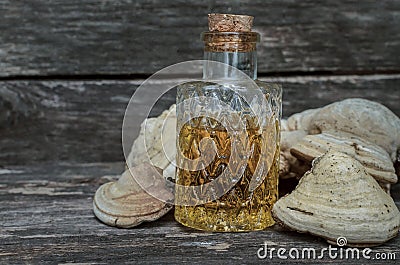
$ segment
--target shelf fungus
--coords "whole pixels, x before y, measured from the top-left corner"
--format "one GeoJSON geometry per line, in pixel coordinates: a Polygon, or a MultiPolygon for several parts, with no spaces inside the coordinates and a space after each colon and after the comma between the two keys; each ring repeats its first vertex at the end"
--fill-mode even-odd
{"type": "Polygon", "coordinates": [[[128,228],[136,226],[145,221],[152,221],[158,219],[167,213],[172,207],[173,197],[172,193],[165,184],[165,180],[162,176],[161,170],[148,164],[144,163],[124,172],[117,182],[110,182],[103,185],[97,190],[93,202],[95,215],[103,222],[108,225],[124,228],[128,228]]]}
{"type": "Polygon", "coordinates": [[[343,152],[358,160],[366,169],[368,173],[372,175],[387,192],[391,189],[389,185],[397,182],[397,177],[394,165],[397,159],[396,154],[400,148],[400,119],[386,107],[378,103],[364,99],[354,98],[333,103],[318,109],[311,109],[293,115],[283,122],[283,130],[287,131],[286,135],[282,133],[282,142],[291,142],[284,137],[295,137],[296,143],[288,146],[282,145],[282,151],[288,164],[285,176],[302,176],[301,171],[296,172],[300,165],[310,168],[312,159],[320,156],[329,150],[335,150],[343,152]],[[299,133],[305,133],[304,137],[298,137],[299,133]]]}
{"type": "Polygon", "coordinates": [[[390,158],[394,161],[396,157],[396,153],[400,146],[400,119],[391,111],[380,103],[375,102],[364,99],[354,98],[356,99],[348,99],[328,105],[320,109],[312,118],[308,128],[309,131],[319,131],[324,132],[333,130],[348,133],[377,145],[384,149],[388,153],[390,158]]]}
{"type": "Polygon", "coordinates": [[[329,131],[314,135],[307,135],[295,145],[291,149],[291,153],[296,157],[303,161],[311,162],[314,158],[321,156],[329,150],[338,150],[356,159],[365,167],[366,171],[376,179],[379,183],[388,184],[393,184],[397,182],[397,176],[393,164],[389,155],[384,149],[377,145],[357,137],[349,133],[333,131],[329,131]]]}
{"type": "Polygon", "coordinates": [[[176,106],[174,103],[169,109],[163,112],[160,116],[146,119],[141,125],[141,127],[139,135],[134,142],[128,157],[127,160],[127,166],[130,168],[142,163],[148,163],[163,170],[163,174],[165,179],[171,180],[175,179],[176,144],[176,106]]]}
{"type": "Polygon", "coordinates": [[[280,163],[279,174],[280,178],[285,179],[302,176],[309,168],[309,164],[303,162],[295,157],[291,154],[291,148],[293,147],[305,137],[307,136],[307,132],[303,130],[299,130],[289,131],[281,130],[280,154],[280,163]]]}
{"type": "Polygon", "coordinates": [[[400,226],[400,213],[391,197],[380,188],[378,184],[359,162],[346,154],[331,151],[314,160],[312,169],[305,174],[294,191],[278,200],[273,209],[273,216],[277,223],[296,231],[304,233],[308,233],[325,238],[330,243],[335,244],[338,237],[346,237],[347,245],[361,247],[379,245],[396,236],[400,226]]]}

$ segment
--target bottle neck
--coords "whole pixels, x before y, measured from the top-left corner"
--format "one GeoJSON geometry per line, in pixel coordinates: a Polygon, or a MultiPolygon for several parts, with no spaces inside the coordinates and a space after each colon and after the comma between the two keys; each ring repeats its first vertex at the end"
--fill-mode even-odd
{"type": "Polygon", "coordinates": [[[256,50],[246,52],[228,51],[204,51],[204,58],[205,62],[203,68],[203,79],[234,79],[238,77],[238,72],[236,69],[240,70],[254,80],[257,79],[257,54],[256,50]],[[214,64],[207,62],[209,61],[214,61],[226,64],[233,67],[224,67],[224,64],[219,67],[214,64]]]}
{"type": "Polygon", "coordinates": [[[203,32],[202,37],[205,44],[204,53],[204,57],[205,63],[203,67],[203,78],[208,79],[239,79],[244,76],[240,71],[244,72],[248,76],[254,80],[257,78],[257,61],[256,44],[259,40],[259,34],[255,32],[203,32]],[[210,63],[210,61],[215,61],[223,64],[210,63]],[[232,66],[228,68],[226,65],[232,66]]]}

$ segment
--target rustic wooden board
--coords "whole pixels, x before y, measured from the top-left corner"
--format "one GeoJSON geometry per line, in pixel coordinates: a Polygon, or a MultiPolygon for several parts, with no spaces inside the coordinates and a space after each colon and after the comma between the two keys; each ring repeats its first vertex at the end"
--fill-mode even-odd
{"type": "MultiPolygon", "coordinates": [[[[329,245],[319,238],[284,230],[277,225],[264,231],[245,233],[205,233],[186,228],[175,222],[172,212],[161,219],[152,223],[143,224],[134,229],[120,229],[109,227],[99,222],[92,213],[92,197],[99,185],[116,178],[123,169],[123,163],[63,164],[58,163],[33,166],[13,166],[0,169],[0,264],[38,263],[43,264],[85,263],[90,264],[120,264],[140,262],[144,264],[173,264],[184,262],[194,264],[264,264],[270,261],[257,259],[257,250],[267,241],[270,247],[300,248],[312,247],[319,251],[329,245]]],[[[371,256],[378,252],[395,253],[397,261],[400,257],[400,238],[398,237],[381,246],[373,248],[371,256]]],[[[326,255],[324,261],[345,264],[357,264],[361,263],[384,264],[380,260],[330,260],[326,255]]],[[[315,263],[315,260],[281,260],[275,255],[272,261],[280,264],[295,263],[315,263]]],[[[400,205],[400,185],[395,185],[392,192],[398,208],[400,205]]]]}
{"type": "Polygon", "coordinates": [[[349,0],[329,1],[308,0],[304,1],[280,0],[269,1],[257,0],[235,1],[201,1],[127,0],[104,1],[90,0],[86,1],[72,0],[39,1],[23,0],[18,1],[0,0],[0,76],[93,75],[103,74],[110,75],[150,74],[168,65],[190,59],[200,59],[202,55],[202,43],[199,38],[199,34],[207,29],[207,12],[226,12],[248,14],[255,16],[255,28],[263,35],[263,40],[259,47],[259,73],[311,72],[350,72],[399,71],[400,59],[400,30],[398,26],[400,7],[400,2],[396,0],[368,1],[349,0]]]}
{"type": "MultiPolygon", "coordinates": [[[[60,81],[0,81],[0,165],[13,164],[24,164],[39,161],[51,161],[64,160],[80,162],[123,161],[121,143],[121,129],[124,112],[130,98],[142,80],[106,80],[60,81]]],[[[317,76],[262,79],[282,83],[284,87],[283,113],[285,117],[308,108],[320,107],[335,101],[351,97],[361,97],[381,102],[387,106],[400,117],[400,75],[375,75],[373,76],[317,76]]],[[[155,107],[152,115],[157,115],[170,106],[175,100],[174,93],[168,93],[155,107]]],[[[171,80],[165,80],[160,83],[170,84],[171,80]]],[[[138,132],[140,124],[136,124],[138,132]]]]}

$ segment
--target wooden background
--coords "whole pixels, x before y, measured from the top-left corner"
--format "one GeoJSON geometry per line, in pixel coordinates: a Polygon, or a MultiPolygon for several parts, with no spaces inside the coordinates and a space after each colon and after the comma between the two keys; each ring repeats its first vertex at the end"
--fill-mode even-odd
{"type": "MultiPolygon", "coordinates": [[[[337,100],[350,97],[362,97],[382,102],[400,116],[400,29],[400,1],[304,1],[265,1],[261,0],[243,1],[170,1],[158,0],[146,1],[106,0],[100,1],[60,0],[48,1],[26,0],[12,1],[0,0],[0,164],[29,164],[47,160],[86,162],[119,161],[123,159],[121,148],[121,127],[124,110],[131,95],[144,79],[158,70],[171,64],[187,60],[202,58],[202,44],[198,35],[207,29],[207,12],[235,12],[255,16],[255,29],[263,35],[259,48],[259,77],[263,80],[272,80],[282,83],[284,88],[284,116],[312,107],[318,107],[337,100]]],[[[169,97],[160,108],[165,108],[174,101],[169,97]]]]}
{"type": "MultiPolygon", "coordinates": [[[[306,0],[302,1],[284,0],[211,1],[119,0],[41,0],[0,0],[0,174],[0,197],[1,201],[0,232],[0,253],[9,264],[19,259],[11,253],[27,253],[22,260],[26,262],[51,261],[76,261],[85,256],[87,261],[106,255],[108,241],[115,252],[105,260],[127,256],[130,250],[128,234],[143,239],[153,225],[127,232],[105,227],[95,220],[91,212],[91,197],[98,186],[101,174],[118,174],[122,169],[121,125],[125,108],[136,88],[150,75],[166,66],[183,61],[202,58],[202,43],[198,35],[207,29],[207,13],[217,12],[249,14],[255,16],[255,29],[263,35],[259,47],[259,79],[278,82],[284,86],[283,105],[284,116],[313,107],[319,107],[344,98],[360,97],[378,101],[400,116],[400,0],[344,0],[328,1],[306,0]],[[42,209],[49,209],[51,218],[44,214],[42,209]],[[119,251],[120,239],[126,244],[119,251]],[[79,248],[82,243],[88,253],[79,248]],[[37,225],[28,224],[31,218],[37,225]],[[105,162],[117,162],[111,166],[105,162]],[[21,249],[21,243],[28,245],[21,249]]],[[[173,224],[171,214],[155,234],[184,233],[188,231],[173,224]]],[[[250,241],[259,245],[268,237],[283,242],[282,234],[268,233],[250,241]]],[[[156,243],[145,243],[144,261],[150,263],[156,243]]],[[[159,113],[175,101],[172,96],[166,96],[153,113],[159,113]]],[[[188,248],[198,249],[188,233],[179,242],[188,248]]],[[[291,233],[291,242],[315,242],[315,238],[303,237],[291,233]]],[[[239,240],[236,236],[224,236],[218,244],[239,240]]],[[[399,255],[396,241],[386,246],[399,255]]],[[[176,246],[170,241],[162,241],[173,251],[176,246]]],[[[244,241],[235,247],[235,251],[246,245],[244,241]]],[[[166,252],[162,252],[166,263],[169,259],[166,252]]]]}

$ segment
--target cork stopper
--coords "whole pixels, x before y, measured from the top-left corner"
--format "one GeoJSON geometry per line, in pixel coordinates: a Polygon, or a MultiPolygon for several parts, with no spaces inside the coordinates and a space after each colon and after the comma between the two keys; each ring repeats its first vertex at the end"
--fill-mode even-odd
{"type": "Polygon", "coordinates": [[[227,14],[209,14],[208,17],[209,27],[209,31],[202,34],[202,38],[205,43],[205,51],[210,52],[250,52],[256,50],[256,44],[259,40],[259,34],[251,30],[254,18],[252,16],[227,14]]]}
{"type": "Polygon", "coordinates": [[[223,14],[213,13],[208,15],[209,31],[214,32],[250,32],[252,27],[254,17],[246,15],[223,14]]]}

